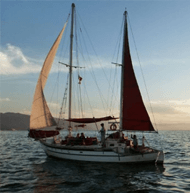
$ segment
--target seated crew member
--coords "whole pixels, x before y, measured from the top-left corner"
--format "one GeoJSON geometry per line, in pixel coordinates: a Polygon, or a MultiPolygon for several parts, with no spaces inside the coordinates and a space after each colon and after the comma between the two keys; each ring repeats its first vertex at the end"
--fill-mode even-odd
{"type": "Polygon", "coordinates": [[[133,140],[134,149],[137,149],[138,145],[138,141],[136,135],[132,136],[131,134],[131,137],[133,140]]]}
{"type": "Polygon", "coordinates": [[[81,134],[80,138],[83,139],[85,139],[84,133],[81,133],[81,134]]]}
{"type": "Polygon", "coordinates": [[[142,140],[142,147],[145,147],[145,142],[144,144],[145,138],[143,135],[142,140]]]}
{"type": "Polygon", "coordinates": [[[80,138],[80,134],[78,132],[76,138],[80,138]]]}

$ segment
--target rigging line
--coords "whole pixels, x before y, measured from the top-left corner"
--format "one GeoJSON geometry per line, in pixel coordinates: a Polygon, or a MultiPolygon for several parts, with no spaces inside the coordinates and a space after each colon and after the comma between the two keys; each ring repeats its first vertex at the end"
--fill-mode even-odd
{"type": "MultiPolygon", "coordinates": [[[[123,26],[122,28],[123,23],[122,23],[120,32],[118,38],[116,45],[116,47],[114,51],[114,54],[112,58],[112,62],[114,60],[114,56],[116,52],[116,48],[118,51],[117,52],[117,56],[116,63],[118,63],[118,59],[119,55],[120,45],[122,34],[122,30],[123,26]],[[118,46],[118,50],[117,48],[118,46]]],[[[111,84],[109,84],[109,89],[108,93],[112,92],[111,91],[110,92],[111,88],[111,84]]],[[[112,75],[111,77],[112,71],[111,69],[110,74],[110,81],[108,82],[111,82],[111,79],[112,75]]],[[[112,103],[113,98],[111,98],[109,104],[112,103]]],[[[113,85],[112,91],[113,94],[114,91],[114,87],[113,85]]],[[[110,113],[111,111],[111,105],[110,107],[110,113]]],[[[116,67],[115,70],[117,69],[116,67]]],[[[118,86],[117,87],[118,89],[118,86]]],[[[116,99],[116,96],[115,97],[116,99]]]]}
{"type": "MultiPolygon", "coordinates": [[[[73,110],[72,113],[74,111],[75,116],[74,114],[74,116],[77,117],[77,107],[78,109],[77,104],[79,104],[75,101],[77,101],[77,95],[76,90],[78,89],[75,89],[75,78],[76,77],[72,76],[73,88],[73,92],[74,90],[73,94],[74,92],[72,99],[73,99],[72,102],[73,106],[73,110]]],[[[79,117],[80,115],[80,110],[79,112],[79,117]]],[[[73,115],[71,116],[73,117],[73,115]]]]}
{"type": "Polygon", "coordinates": [[[65,113],[67,109],[66,106],[67,108],[67,102],[68,94],[67,90],[68,92],[69,78],[69,73],[68,73],[67,77],[67,81],[66,88],[67,86],[66,90],[65,99],[63,106],[64,104],[63,109],[64,107],[64,111],[63,114],[65,118],[65,113]]]}
{"type": "MultiPolygon", "coordinates": [[[[94,46],[93,46],[92,42],[87,32],[86,28],[84,27],[84,29],[86,33],[92,47],[92,48],[98,60],[99,65],[100,64],[101,67],[108,82],[109,82],[109,79],[108,79],[103,67],[102,67],[102,64],[101,64],[100,60],[95,50],[94,46]]],[[[83,24],[83,23],[82,23],[83,24]]],[[[84,25],[83,26],[84,26],[84,25]]]]}
{"type": "MultiPolygon", "coordinates": [[[[118,96],[117,93],[119,93],[119,88],[121,87],[118,82],[120,81],[116,81],[116,89],[117,87],[115,97],[113,100],[116,102],[112,105],[116,105],[115,106],[118,104],[119,104],[118,108],[120,105],[119,97],[116,96],[118,96]]],[[[116,78],[117,76],[118,72],[117,74],[116,72],[116,78]]],[[[117,67],[116,68],[117,70],[117,67]]],[[[119,109],[120,111],[120,108],[119,109]]]]}
{"type": "MultiPolygon", "coordinates": [[[[74,35],[75,39],[75,43],[74,41],[75,45],[74,43],[76,55],[74,56],[76,56],[76,60],[77,66],[79,66],[78,55],[78,50],[77,45],[78,47],[77,42],[77,31],[76,16],[76,11],[75,9],[74,20],[74,26],[75,32],[74,30],[75,36],[74,35]]],[[[76,91],[74,88],[75,93],[74,91],[75,97],[75,101],[77,101],[77,105],[75,106],[77,106],[79,115],[76,117],[80,117],[80,98],[79,100],[80,95],[78,98],[79,89],[77,85],[76,87],[76,91]]],[[[73,77],[73,84],[74,83],[74,76],[73,77]]],[[[77,112],[77,110],[74,111],[77,112]]],[[[78,73],[78,68],[77,71],[78,73]]],[[[74,84],[73,85],[75,86],[75,84],[74,84]]]]}
{"type": "Polygon", "coordinates": [[[151,111],[151,112],[153,116],[154,121],[157,132],[158,132],[157,125],[155,119],[154,112],[153,114],[153,109],[151,104],[150,99],[148,92],[148,90],[146,84],[145,78],[143,73],[142,66],[140,60],[140,59],[137,48],[134,36],[131,25],[129,15],[128,16],[129,20],[129,24],[133,39],[135,47],[135,48],[137,55],[138,60],[140,67],[143,79],[143,83],[144,81],[146,91],[148,98],[151,111]]]}
{"type": "MultiPolygon", "coordinates": [[[[118,102],[117,92],[118,94],[118,89],[120,86],[118,82],[119,81],[116,81],[117,73],[117,69],[118,69],[116,65],[115,70],[115,76],[114,76],[115,78],[113,84],[115,84],[115,81],[117,85],[116,86],[117,90],[115,93],[114,91],[114,87],[113,85],[112,93],[112,97],[110,104],[111,102],[110,107],[110,111],[111,113],[112,104],[114,99],[113,98],[115,98],[115,102],[116,100],[115,105],[117,101],[118,103],[119,101],[118,102]],[[114,95],[116,96],[113,97],[113,95],[114,95]]],[[[122,35],[124,24],[124,18],[123,18],[120,29],[120,31],[117,43],[118,44],[117,55],[116,59],[116,63],[118,63],[119,54],[120,50],[121,42],[122,35]]],[[[112,62],[114,57],[113,55],[112,62]]],[[[116,48],[115,51],[113,52],[116,52],[116,48]]]]}
{"type": "MultiPolygon", "coordinates": [[[[85,65],[86,61],[84,57],[82,43],[80,43],[80,48],[79,50],[79,45],[77,40],[77,48],[78,46],[77,51],[79,53],[78,51],[80,51],[81,56],[83,59],[84,60],[83,65],[86,66],[85,65]]],[[[84,72],[84,77],[83,75],[85,81],[85,66],[84,69],[83,68],[84,72]]],[[[84,105],[80,106],[83,108],[83,106],[86,104],[84,103],[80,103],[84,105]]],[[[81,42],[80,36],[79,37],[79,41],[81,42]]],[[[82,115],[84,111],[83,110],[82,108],[82,115]]],[[[81,32],[81,28],[79,31],[81,32]]],[[[79,70],[78,68],[78,72],[79,74],[79,70]]],[[[80,98],[82,99],[82,95],[80,98]]],[[[79,89],[81,87],[80,85],[79,89]]],[[[80,33],[78,34],[80,35],[80,33]]],[[[79,62],[78,63],[79,65],[79,62]]]]}
{"type": "Polygon", "coordinates": [[[89,99],[88,93],[86,87],[85,82],[83,83],[84,85],[84,90],[85,90],[88,101],[92,114],[93,118],[94,116],[93,110],[89,99]]]}
{"type": "MultiPolygon", "coordinates": [[[[90,71],[92,75],[92,76],[94,79],[95,83],[100,95],[100,100],[101,98],[102,104],[106,115],[106,113],[105,109],[107,108],[105,108],[106,100],[104,98],[99,86],[98,87],[98,82],[97,82],[95,74],[92,67],[91,66],[92,69],[90,71]]],[[[90,63],[91,65],[91,62],[90,63]]],[[[108,105],[107,106],[108,108],[108,105]]]]}
{"type": "MultiPolygon", "coordinates": [[[[79,66],[79,62],[78,49],[78,41],[77,30],[77,26],[76,17],[75,18],[75,33],[76,47],[76,57],[78,68],[79,66]]],[[[82,117],[84,117],[83,112],[83,107],[82,104],[83,106],[81,92],[81,88],[80,84],[78,84],[79,92],[79,110],[81,111],[82,117]]],[[[79,68],[77,69],[78,71],[78,79],[80,76],[79,71],[81,70],[79,68]]],[[[76,15],[76,13],[74,14],[76,15]]]]}
{"type": "MultiPolygon", "coordinates": [[[[112,92],[110,104],[110,112],[111,114],[111,110],[113,109],[113,102],[114,104],[113,99],[115,94],[114,89],[112,91],[112,92]]],[[[115,73],[113,82],[113,89],[114,87],[116,83],[117,69],[116,71],[117,67],[115,67],[115,73]]]]}
{"type": "MultiPolygon", "coordinates": [[[[104,74],[106,79],[108,83],[109,84],[110,84],[106,74],[102,66],[99,58],[95,50],[91,40],[83,23],[81,18],[79,14],[78,13],[79,19],[80,19],[86,33],[91,45],[94,52],[98,60],[98,62],[100,65],[104,74]]],[[[102,97],[101,101],[103,99],[107,107],[108,110],[109,108],[108,107],[108,103],[107,105],[106,101],[103,96],[98,86],[97,86],[98,88],[100,94],[101,94],[102,97]]],[[[97,82],[95,77],[94,75],[94,79],[96,84],[97,85],[97,82]]],[[[104,103],[102,101],[102,103],[104,107],[104,103]]],[[[105,107],[104,108],[105,110],[105,107]]]]}
{"type": "MultiPolygon", "coordinates": [[[[81,103],[80,102],[81,106],[82,116],[84,116],[84,110],[85,106],[84,108],[85,104],[85,102],[84,104],[82,99],[84,99],[82,97],[81,84],[77,83],[80,85],[78,85],[80,92],[79,90],[80,95],[81,103]]],[[[81,82],[84,82],[86,76],[85,75],[85,66],[83,69],[84,72],[82,76],[84,80],[81,82]]],[[[78,69],[78,77],[80,77],[79,70],[80,70],[82,69],[78,69]]],[[[83,58],[83,54],[81,52],[81,54],[83,58]]],[[[85,64],[84,62],[83,64],[85,64]]],[[[84,59],[84,61],[85,61],[85,60],[84,59]]]]}
{"type": "MultiPolygon", "coordinates": [[[[67,80],[64,94],[62,101],[62,105],[61,106],[59,116],[58,123],[58,125],[61,118],[61,116],[63,112],[63,107],[65,103],[66,100],[67,102],[67,96],[66,98],[67,94],[68,87],[69,73],[67,76],[67,80]]],[[[65,113],[65,112],[64,111],[64,113],[65,113]]]]}
{"type": "MultiPolygon", "coordinates": [[[[63,38],[67,36],[68,31],[68,27],[66,27],[62,36],[62,40],[60,41],[62,41],[62,45],[59,53],[59,57],[58,57],[60,61],[61,55],[62,53],[66,53],[67,52],[63,52],[63,46],[65,45],[69,45],[65,43],[66,41],[66,39],[69,41],[67,38],[65,38],[63,38]]],[[[65,23],[69,23],[68,22],[69,19],[71,14],[69,12],[67,19],[65,23]]],[[[69,24],[67,24],[67,25],[68,25],[69,24]]]]}
{"type": "MultiPolygon", "coordinates": [[[[106,101],[103,96],[103,94],[102,94],[97,82],[96,77],[94,73],[90,58],[87,47],[85,41],[84,41],[84,45],[88,54],[89,62],[90,66],[91,64],[91,69],[89,68],[90,71],[92,76],[94,79],[96,85],[98,89],[102,103],[105,113],[106,114],[104,103],[106,104],[106,102],[104,101],[106,101]]],[[[84,38],[82,35],[83,39],[84,40],[84,38]]]]}
{"type": "MultiPolygon", "coordinates": [[[[59,92],[59,81],[57,83],[57,105],[59,105],[58,101],[60,100],[58,100],[59,92]]],[[[58,115],[57,116],[58,111],[58,106],[56,106],[56,118],[58,115]]],[[[59,80],[59,76],[58,79],[59,80]]]]}
{"type": "MultiPolygon", "coordinates": [[[[58,65],[58,72],[56,81],[54,85],[56,85],[53,89],[52,94],[50,100],[50,102],[52,102],[53,96],[56,88],[57,86],[57,105],[58,103],[59,89],[59,81],[60,69],[60,65],[58,65]]],[[[70,13],[67,18],[66,22],[68,22],[70,15],[70,13]]],[[[61,53],[60,51],[59,58],[61,58],[61,53]]],[[[56,109],[56,116],[57,114],[57,107],[56,109]]],[[[62,45],[62,51],[63,49],[63,43],[62,45]]],[[[61,39],[64,40],[64,38],[61,39]]],[[[63,34],[65,34],[64,32],[63,34]]]]}
{"type": "MultiPolygon", "coordinates": [[[[95,75],[93,71],[92,65],[91,62],[90,62],[92,70],[90,71],[92,75],[92,77],[93,77],[97,87],[99,91],[100,95],[102,98],[101,98],[103,106],[104,106],[104,103],[103,98],[105,100],[98,86],[95,75]]],[[[84,61],[86,61],[84,57],[83,53],[81,53],[82,57],[83,57],[84,61]]],[[[89,59],[89,61],[91,61],[89,55],[89,53],[88,55],[89,59]]],[[[86,51],[87,49],[86,45],[85,43],[86,51]]],[[[81,35],[82,33],[82,32],[80,29],[81,35]]],[[[83,37],[83,34],[82,37],[84,39],[83,37]]],[[[86,42],[84,40],[83,41],[86,42]]],[[[81,46],[81,48],[82,48],[82,47],[81,46]]],[[[87,52],[88,53],[88,50],[87,52]]],[[[104,108],[105,110],[105,107],[104,108]]],[[[106,112],[105,111],[105,113],[106,113],[106,112]]]]}
{"type": "Polygon", "coordinates": [[[68,54],[68,50],[70,50],[68,48],[70,44],[68,43],[70,43],[70,39],[68,38],[66,37],[68,37],[69,29],[70,28],[66,27],[64,33],[63,32],[62,42],[62,46],[60,47],[59,56],[60,57],[58,57],[60,62],[61,58],[66,58],[66,54],[68,54]]]}
{"type": "Polygon", "coordinates": [[[83,110],[83,108],[82,103],[83,105],[82,100],[82,96],[81,92],[82,94],[81,90],[81,86],[79,84],[80,93],[81,97],[80,95],[81,101],[81,105],[82,117],[84,117],[83,110]]]}
{"type": "Polygon", "coordinates": [[[121,25],[120,33],[120,37],[119,42],[117,55],[116,62],[118,62],[119,55],[121,43],[121,38],[123,37],[122,34],[124,26],[124,17],[121,25]]]}
{"type": "Polygon", "coordinates": [[[74,118],[72,117],[76,117],[76,113],[77,107],[75,106],[77,106],[76,102],[77,104],[76,99],[76,92],[75,87],[74,76],[72,76],[72,116],[70,117],[74,118]]]}
{"type": "MultiPolygon", "coordinates": [[[[75,16],[75,40],[76,46],[75,44],[76,48],[76,58],[77,64],[79,67],[79,62],[78,57],[79,59],[78,54],[79,56],[78,51],[78,38],[77,31],[77,27],[76,23],[77,25],[76,18],[75,16]]],[[[83,115],[83,110],[82,105],[81,106],[81,108],[79,105],[82,104],[81,102],[82,101],[82,97],[80,97],[82,95],[78,95],[80,96],[76,98],[78,99],[78,105],[79,112],[80,114],[80,110],[81,111],[83,115]]],[[[78,89],[80,88],[77,86],[77,90],[78,92],[76,93],[82,92],[78,89]]],[[[79,68],[78,70],[78,76],[79,74],[79,68]]],[[[76,16],[76,13],[75,14],[76,16]]]]}
{"type": "MultiPolygon", "coordinates": [[[[57,78],[54,84],[55,85],[57,85],[53,87],[52,94],[50,100],[50,104],[52,102],[54,93],[55,93],[55,90],[58,84],[59,80],[59,76],[60,72],[59,70],[59,66],[58,64],[58,69],[57,78]]],[[[57,90],[59,90],[58,88],[57,90]]]]}

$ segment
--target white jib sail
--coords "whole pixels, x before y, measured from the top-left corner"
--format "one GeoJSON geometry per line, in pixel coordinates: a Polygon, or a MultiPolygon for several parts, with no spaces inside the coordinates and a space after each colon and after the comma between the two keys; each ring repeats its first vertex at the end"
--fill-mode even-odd
{"type": "Polygon", "coordinates": [[[40,129],[56,125],[56,123],[53,117],[52,116],[46,101],[44,95],[43,91],[49,74],[51,68],[58,48],[63,34],[64,30],[66,26],[67,22],[66,22],[64,26],[53,45],[48,54],[44,62],[39,78],[37,83],[35,92],[33,100],[32,109],[30,119],[30,129],[40,129]]]}

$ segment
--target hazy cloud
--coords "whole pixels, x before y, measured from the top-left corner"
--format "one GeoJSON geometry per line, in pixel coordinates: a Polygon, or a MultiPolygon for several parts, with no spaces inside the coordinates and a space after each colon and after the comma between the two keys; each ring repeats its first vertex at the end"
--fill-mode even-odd
{"type": "Polygon", "coordinates": [[[31,113],[31,111],[25,108],[23,109],[18,113],[30,115],[31,113]]]}
{"type": "Polygon", "coordinates": [[[151,104],[153,108],[155,113],[168,114],[178,114],[183,113],[189,115],[190,115],[190,99],[186,100],[176,100],[160,101],[152,101],[151,104]]]}
{"type": "Polygon", "coordinates": [[[7,102],[11,100],[8,98],[0,98],[0,102],[7,102]]]}
{"type": "Polygon", "coordinates": [[[11,44],[7,44],[5,48],[1,48],[0,53],[0,61],[1,59],[0,68],[0,74],[4,75],[19,74],[36,73],[40,71],[41,67],[42,66],[38,65],[32,61],[33,60],[25,56],[20,48],[12,45],[11,44]]]}
{"type": "Polygon", "coordinates": [[[57,109],[61,107],[60,106],[58,103],[54,102],[47,102],[48,106],[53,109],[57,109]]]}
{"type": "MultiPolygon", "coordinates": [[[[175,114],[179,112],[173,107],[173,105],[172,107],[168,101],[151,101],[151,105],[154,113],[158,113],[163,115],[166,114],[175,114]]],[[[150,112],[150,106],[147,107],[150,112]]]]}
{"type": "MultiPolygon", "coordinates": [[[[44,63],[45,58],[38,60],[37,60],[33,58],[27,57],[19,47],[9,44],[7,44],[6,47],[2,47],[0,51],[0,61],[1,59],[0,68],[0,74],[4,75],[19,74],[39,73],[42,67],[43,61],[44,63]]],[[[86,66],[86,70],[96,69],[111,68],[115,66],[106,60],[107,59],[101,58],[101,59],[94,56],[88,56],[90,59],[90,61],[88,60],[81,65],[86,66]],[[89,66],[87,68],[86,64],[87,65],[89,66]]],[[[55,56],[55,61],[53,62],[59,65],[53,65],[52,68],[51,73],[53,72],[57,72],[58,70],[66,72],[68,72],[68,67],[67,69],[64,65],[58,64],[58,60],[55,56]]],[[[73,62],[75,66],[77,63],[76,59],[74,57],[73,62]]],[[[65,59],[66,62],[69,59],[65,59]]]]}
{"type": "MultiPolygon", "coordinates": [[[[190,100],[170,100],[166,101],[151,101],[151,105],[153,110],[153,115],[151,112],[150,107],[147,108],[149,112],[149,116],[150,116],[153,123],[159,124],[161,129],[165,128],[167,126],[163,126],[170,124],[170,126],[176,124],[181,124],[181,125],[190,123],[190,100]],[[162,124],[163,128],[161,126],[162,124]]],[[[171,129],[173,128],[171,127],[170,127],[171,129]]]]}

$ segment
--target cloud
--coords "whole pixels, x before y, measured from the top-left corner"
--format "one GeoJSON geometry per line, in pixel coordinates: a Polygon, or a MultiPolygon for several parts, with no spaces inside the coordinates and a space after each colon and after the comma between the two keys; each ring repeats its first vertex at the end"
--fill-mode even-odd
{"type": "Polygon", "coordinates": [[[0,102],[9,102],[11,100],[8,98],[0,98],[0,102]]]}
{"type": "MultiPolygon", "coordinates": [[[[163,115],[166,114],[176,114],[179,112],[172,106],[171,105],[168,101],[151,101],[151,105],[154,112],[155,113],[163,115]]],[[[147,104],[147,108],[150,112],[150,105],[148,106],[147,104]]]]}
{"type": "Polygon", "coordinates": [[[184,124],[190,124],[190,100],[167,100],[169,101],[164,100],[162,101],[151,101],[151,105],[153,110],[153,115],[151,112],[150,107],[147,106],[147,109],[151,118],[151,119],[153,122],[154,123],[162,125],[167,124],[165,125],[171,124],[169,125],[179,124],[183,125],[184,124]]]}
{"type": "Polygon", "coordinates": [[[47,102],[48,106],[53,109],[59,109],[60,107],[60,105],[58,103],[54,102],[47,102]]]}
{"type": "Polygon", "coordinates": [[[152,101],[151,104],[152,105],[154,110],[156,113],[165,114],[180,114],[182,113],[190,116],[190,99],[186,100],[176,100],[160,101],[152,101]]]}
{"type": "Polygon", "coordinates": [[[19,112],[19,113],[29,115],[31,114],[31,111],[25,108],[20,111],[19,112]]]}
{"type": "MultiPolygon", "coordinates": [[[[10,75],[15,74],[19,75],[33,73],[39,73],[42,67],[43,61],[44,63],[45,58],[37,60],[33,58],[31,58],[25,55],[24,54],[21,48],[18,47],[10,44],[5,45],[7,46],[1,48],[0,53],[0,61],[1,59],[0,68],[0,74],[3,75],[10,75]]],[[[92,55],[88,57],[91,62],[87,61],[81,65],[86,66],[86,70],[97,69],[110,68],[115,66],[109,64],[111,63],[107,60],[103,58],[98,58],[92,55]]],[[[63,65],[59,64],[60,65],[53,65],[52,68],[51,73],[56,71],[57,73],[58,69],[64,72],[68,72],[68,68],[67,68],[63,65]],[[62,67],[60,69],[60,66],[64,66],[62,67]]],[[[54,63],[58,64],[58,60],[59,59],[55,57],[54,63]]],[[[75,66],[77,63],[76,59],[74,57],[73,62],[75,66]]],[[[69,61],[67,57],[64,61],[69,61]]]]}
{"type": "Polygon", "coordinates": [[[188,115],[189,117],[190,115],[190,99],[186,100],[171,100],[169,101],[170,105],[174,107],[178,112],[181,112],[188,115]]]}
{"type": "Polygon", "coordinates": [[[0,74],[3,75],[20,74],[37,73],[40,71],[41,67],[38,63],[37,65],[38,62],[34,63],[35,62],[31,59],[25,56],[20,48],[12,45],[11,44],[7,44],[5,48],[1,48],[0,53],[0,61],[1,59],[0,68],[0,74]]]}

